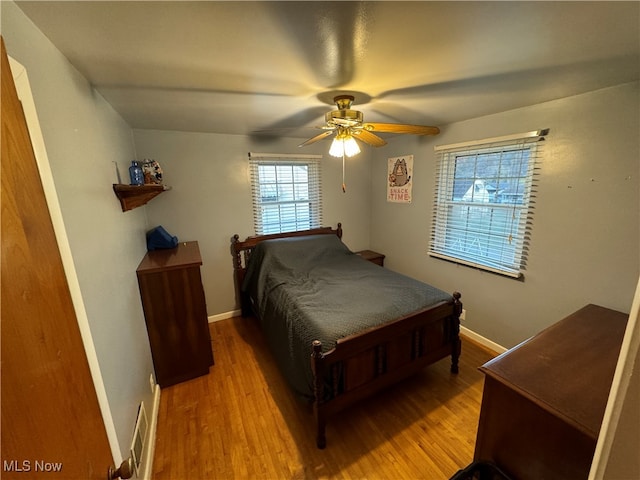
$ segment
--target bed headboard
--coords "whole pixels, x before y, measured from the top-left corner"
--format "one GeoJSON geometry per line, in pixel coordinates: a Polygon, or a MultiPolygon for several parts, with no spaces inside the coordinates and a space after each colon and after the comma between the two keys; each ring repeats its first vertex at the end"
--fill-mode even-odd
{"type": "Polygon", "coordinates": [[[290,232],[247,237],[244,241],[240,241],[239,235],[235,234],[232,238],[232,251],[235,277],[238,290],[240,293],[249,258],[254,247],[261,242],[265,240],[309,235],[330,234],[337,235],[341,240],[342,236],[342,224],[338,222],[336,230],[329,227],[324,227],[306,230],[290,232]]]}

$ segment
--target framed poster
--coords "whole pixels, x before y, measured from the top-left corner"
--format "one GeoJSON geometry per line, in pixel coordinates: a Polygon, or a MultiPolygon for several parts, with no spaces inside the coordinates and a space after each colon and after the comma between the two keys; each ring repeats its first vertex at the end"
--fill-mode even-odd
{"type": "Polygon", "coordinates": [[[412,193],[413,167],[413,155],[407,155],[407,156],[388,158],[387,185],[387,201],[397,203],[411,203],[412,193]]]}

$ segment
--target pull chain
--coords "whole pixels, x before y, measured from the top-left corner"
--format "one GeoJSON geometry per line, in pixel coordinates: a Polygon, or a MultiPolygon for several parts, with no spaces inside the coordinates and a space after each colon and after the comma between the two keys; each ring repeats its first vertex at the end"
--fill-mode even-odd
{"type": "Polygon", "coordinates": [[[343,151],[342,160],[342,189],[343,193],[346,193],[345,172],[345,156],[343,151]]]}

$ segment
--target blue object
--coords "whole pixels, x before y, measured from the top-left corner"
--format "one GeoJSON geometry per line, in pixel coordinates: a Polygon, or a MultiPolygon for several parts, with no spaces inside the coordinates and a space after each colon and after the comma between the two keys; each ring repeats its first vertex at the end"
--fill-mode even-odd
{"type": "Polygon", "coordinates": [[[147,242],[147,247],[148,251],[152,251],[156,249],[167,249],[176,247],[178,243],[178,238],[175,236],[171,236],[162,226],[158,226],[153,229],[147,232],[146,236],[147,242]]]}
{"type": "Polygon", "coordinates": [[[130,168],[129,166],[130,182],[131,185],[144,185],[144,174],[142,169],[138,161],[132,161],[130,168]]]}

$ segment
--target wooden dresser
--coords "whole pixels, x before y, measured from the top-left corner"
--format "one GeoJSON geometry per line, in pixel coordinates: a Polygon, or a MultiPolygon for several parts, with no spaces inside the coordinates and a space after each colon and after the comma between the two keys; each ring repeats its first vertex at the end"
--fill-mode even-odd
{"type": "Polygon", "coordinates": [[[157,381],[163,387],[207,374],[210,366],[214,363],[208,324],[208,318],[200,271],[202,263],[198,242],[180,242],[176,248],[155,250],[147,253],[137,269],[138,280],[157,381]]]}
{"type": "Polygon", "coordinates": [[[519,345],[490,361],[479,369],[486,375],[474,459],[478,461],[492,461],[515,479],[578,480],[587,478],[594,452],[623,338],[628,315],[594,305],[588,305],[519,345]]]}

